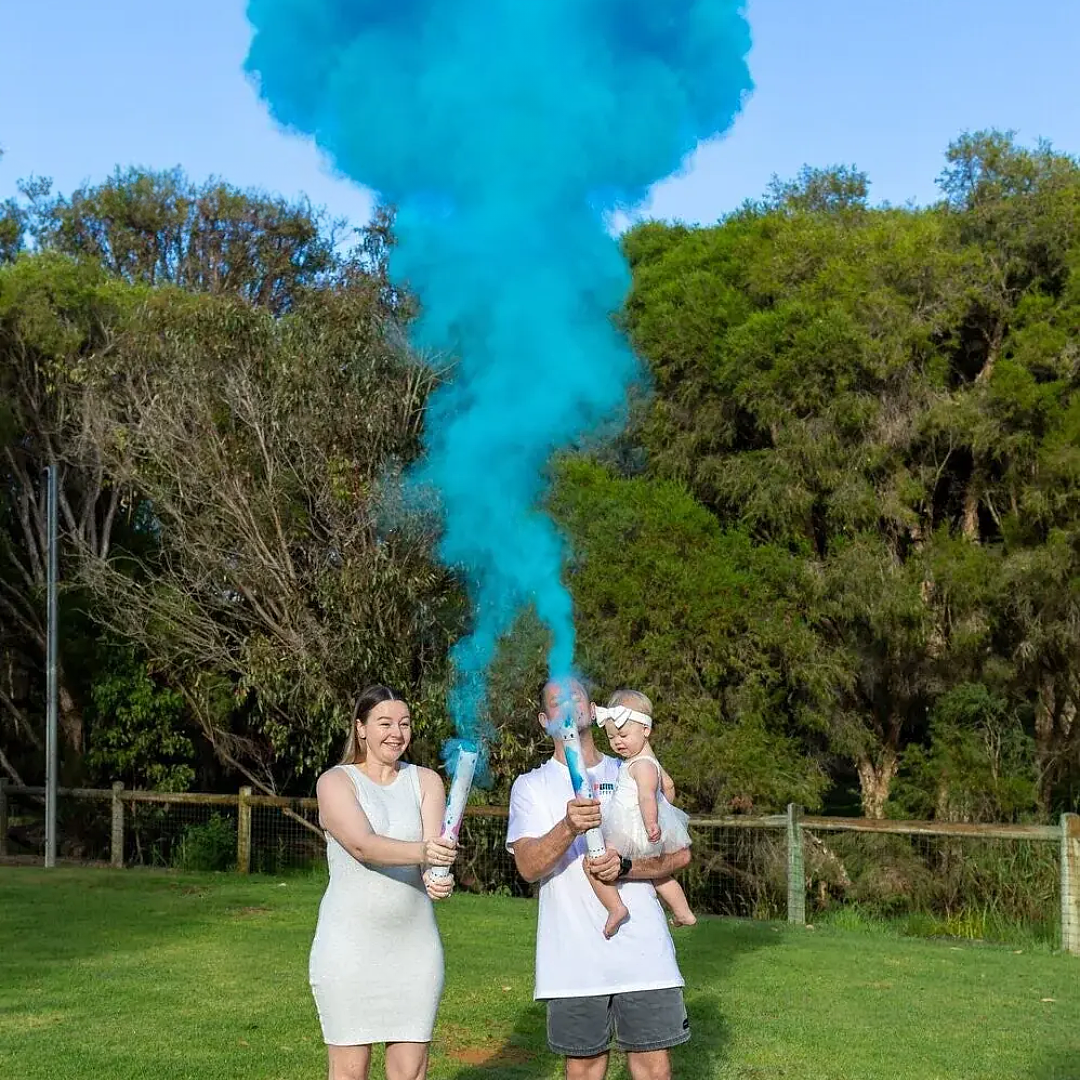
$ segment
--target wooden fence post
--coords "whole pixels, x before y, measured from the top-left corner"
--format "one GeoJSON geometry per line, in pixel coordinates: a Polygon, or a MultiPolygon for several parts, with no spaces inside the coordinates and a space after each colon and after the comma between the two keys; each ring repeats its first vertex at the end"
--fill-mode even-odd
{"type": "Polygon", "coordinates": [[[116,868],[124,868],[124,836],[125,828],[124,807],[121,795],[124,789],[124,784],[117,780],[112,786],[110,860],[112,866],[116,868]]]}
{"type": "Polygon", "coordinates": [[[801,925],[805,923],[806,884],[805,880],[801,820],[803,815],[802,808],[795,804],[787,804],[787,900],[788,922],[801,925]]]}
{"type": "Polygon", "coordinates": [[[8,798],[6,790],[8,783],[7,778],[0,777],[0,856],[4,856],[8,855],[7,844],[8,825],[9,819],[8,798]]]}
{"type": "Polygon", "coordinates": [[[1061,832],[1061,931],[1063,952],[1080,955],[1080,815],[1065,812],[1060,818],[1061,832]]]}
{"type": "Polygon", "coordinates": [[[246,874],[250,872],[251,847],[251,807],[247,800],[252,794],[252,786],[244,786],[239,789],[237,828],[237,869],[239,873],[246,874]]]}

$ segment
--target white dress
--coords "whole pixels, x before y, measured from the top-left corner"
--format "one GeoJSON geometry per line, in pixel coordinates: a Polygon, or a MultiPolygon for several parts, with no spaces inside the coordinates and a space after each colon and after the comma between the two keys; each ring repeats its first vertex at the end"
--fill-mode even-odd
{"type": "MultiPolygon", "coordinates": [[[[326,837],[330,879],[319,908],[318,923],[309,958],[309,979],[317,1006],[325,1042],[330,1045],[359,1045],[397,1041],[430,1042],[443,986],[443,951],[431,901],[426,893],[419,866],[390,867],[370,866],[356,860],[327,832],[326,837]]],[[[415,766],[402,764],[394,781],[386,786],[376,784],[354,765],[339,766],[351,777],[359,804],[376,834],[401,841],[422,840],[419,773],[415,766]]]]}
{"type": "Polygon", "coordinates": [[[689,847],[692,841],[688,829],[688,815],[668,802],[661,790],[659,761],[647,751],[621,763],[614,792],[603,809],[603,832],[606,843],[618,850],[621,855],[631,858],[639,858],[674,852],[689,847]],[[636,762],[651,762],[654,767],[658,808],[658,823],[661,829],[661,839],[655,843],[649,841],[639,806],[637,782],[630,772],[630,766],[636,762]]]}

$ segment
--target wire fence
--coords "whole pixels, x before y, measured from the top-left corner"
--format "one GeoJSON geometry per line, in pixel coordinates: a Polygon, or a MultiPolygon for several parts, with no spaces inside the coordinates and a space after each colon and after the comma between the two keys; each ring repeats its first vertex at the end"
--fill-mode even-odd
{"type": "MultiPolygon", "coordinates": [[[[691,819],[694,859],[679,877],[693,909],[701,914],[846,925],[885,924],[901,933],[1015,942],[1042,942],[1080,954],[1080,815],[1063,815],[1059,825],[983,825],[807,817],[795,806],[786,815],[691,819]]],[[[314,799],[256,796],[246,787],[234,795],[128,791],[118,784],[111,790],[62,789],[57,810],[60,860],[130,866],[266,873],[325,872],[325,843],[314,799]]],[[[507,808],[495,806],[469,806],[463,823],[455,872],[459,887],[474,892],[529,897],[535,889],[519,877],[505,845],[507,808]]],[[[45,847],[43,789],[14,786],[0,779],[0,859],[37,860],[45,847]]]]}

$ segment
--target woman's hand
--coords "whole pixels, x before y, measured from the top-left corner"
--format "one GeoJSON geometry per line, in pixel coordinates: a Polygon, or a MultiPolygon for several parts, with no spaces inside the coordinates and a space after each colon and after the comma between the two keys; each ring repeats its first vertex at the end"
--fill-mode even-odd
{"type": "Polygon", "coordinates": [[[424,842],[424,864],[427,868],[438,866],[449,867],[455,861],[457,841],[452,838],[437,837],[424,842]]]}
{"type": "Polygon", "coordinates": [[[646,832],[649,842],[654,844],[661,840],[662,836],[662,831],[658,823],[654,823],[652,824],[646,825],[646,832]]]}
{"type": "Polygon", "coordinates": [[[454,879],[452,875],[441,877],[433,876],[429,870],[423,876],[426,892],[431,900],[436,901],[448,898],[452,893],[454,886],[454,879]]]}

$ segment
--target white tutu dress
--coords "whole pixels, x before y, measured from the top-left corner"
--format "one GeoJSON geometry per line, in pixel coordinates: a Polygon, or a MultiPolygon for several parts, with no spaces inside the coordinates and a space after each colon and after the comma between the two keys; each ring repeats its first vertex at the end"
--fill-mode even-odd
{"type": "Polygon", "coordinates": [[[689,847],[692,843],[688,828],[688,815],[668,802],[661,791],[659,762],[651,753],[645,752],[623,762],[620,767],[614,792],[603,808],[602,830],[606,843],[624,856],[631,858],[641,858],[674,852],[689,847]],[[649,841],[639,805],[637,784],[630,772],[630,766],[639,761],[651,762],[654,767],[657,790],[658,820],[662,837],[655,844],[649,841]]]}

